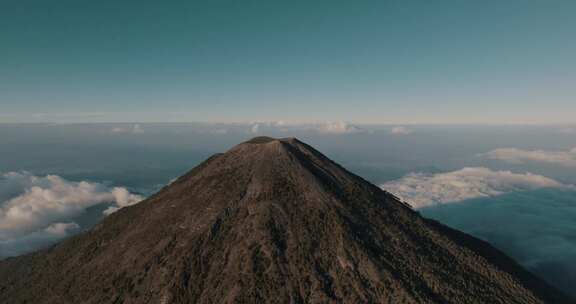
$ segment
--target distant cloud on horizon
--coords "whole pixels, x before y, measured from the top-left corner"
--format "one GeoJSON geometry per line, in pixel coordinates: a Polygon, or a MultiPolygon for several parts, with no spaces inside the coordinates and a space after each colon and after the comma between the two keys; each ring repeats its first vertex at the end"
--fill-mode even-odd
{"type": "Polygon", "coordinates": [[[500,148],[479,155],[489,159],[502,161],[514,164],[537,163],[542,163],[553,164],[571,167],[576,167],[576,148],[566,151],[531,150],[526,150],[514,148],[500,148]]]}
{"type": "Polygon", "coordinates": [[[259,132],[260,125],[259,124],[256,124],[252,125],[252,126],[250,130],[251,133],[256,134],[259,132]]]}
{"type": "Polygon", "coordinates": [[[135,124],[129,127],[116,127],[111,130],[111,133],[122,134],[141,134],[145,132],[143,128],[142,128],[140,124],[135,124]]]}
{"type": "Polygon", "coordinates": [[[390,134],[397,135],[408,135],[413,133],[414,132],[410,129],[406,127],[400,126],[398,126],[391,129],[390,134]]]}
{"type": "Polygon", "coordinates": [[[355,125],[342,121],[336,122],[329,122],[317,125],[317,129],[320,133],[327,134],[351,134],[366,133],[367,131],[355,125]]]}
{"type": "Polygon", "coordinates": [[[530,190],[542,188],[558,188],[571,187],[555,180],[544,176],[530,173],[515,173],[508,171],[496,171],[482,167],[468,167],[455,171],[435,174],[411,173],[397,180],[390,181],[380,185],[383,189],[390,192],[404,200],[415,208],[419,208],[462,201],[475,198],[495,196],[511,192],[530,190]]]}
{"type": "MultiPolygon", "coordinates": [[[[255,134],[260,134],[268,132],[288,133],[298,131],[307,131],[321,134],[330,135],[352,134],[369,133],[370,131],[350,123],[343,121],[308,123],[287,123],[283,121],[265,121],[261,122],[254,122],[248,125],[248,133],[255,134]]],[[[229,124],[233,127],[236,124],[229,124]]]]}

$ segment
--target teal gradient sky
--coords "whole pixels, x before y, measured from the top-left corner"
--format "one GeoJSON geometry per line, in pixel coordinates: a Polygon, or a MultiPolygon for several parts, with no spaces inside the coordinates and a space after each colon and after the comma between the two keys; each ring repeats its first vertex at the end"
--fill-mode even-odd
{"type": "Polygon", "coordinates": [[[268,120],[302,121],[341,120],[363,123],[572,123],[576,116],[576,0],[505,0],[465,1],[461,0],[331,1],[244,1],[53,0],[1,0],[0,5],[0,122],[61,121],[73,122],[120,121],[235,121],[268,120]]]}

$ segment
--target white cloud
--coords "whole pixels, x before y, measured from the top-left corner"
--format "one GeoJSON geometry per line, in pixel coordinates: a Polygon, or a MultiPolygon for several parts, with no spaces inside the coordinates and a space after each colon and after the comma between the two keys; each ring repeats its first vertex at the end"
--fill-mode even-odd
{"type": "Polygon", "coordinates": [[[251,133],[256,134],[259,132],[260,124],[256,123],[257,124],[253,124],[250,131],[251,133]]]}
{"type": "MultiPolygon", "coordinates": [[[[284,128],[285,124],[283,121],[255,121],[247,124],[248,129],[247,133],[256,134],[270,132],[284,132],[288,129],[284,128]]],[[[238,126],[238,124],[224,124],[233,128],[238,126]]],[[[247,126],[244,124],[239,125],[244,128],[247,126]]]]}
{"type": "Polygon", "coordinates": [[[499,148],[483,154],[481,155],[489,159],[499,160],[511,163],[522,164],[530,162],[555,164],[572,167],[576,167],[576,148],[566,151],[529,150],[525,150],[514,148],[499,148]]]}
{"type": "Polygon", "coordinates": [[[398,126],[391,129],[390,134],[397,135],[407,135],[412,133],[413,131],[405,127],[401,126],[398,126]]]}
{"type": "Polygon", "coordinates": [[[141,124],[135,124],[129,127],[116,127],[111,130],[112,133],[119,133],[117,134],[123,133],[136,134],[140,134],[144,133],[144,129],[139,125],[141,124]]]}
{"type": "Polygon", "coordinates": [[[143,199],[141,196],[134,194],[130,193],[126,188],[118,187],[114,187],[111,192],[115,200],[116,206],[112,206],[106,209],[103,213],[106,215],[113,213],[120,209],[137,203],[143,199]]]}
{"type": "Polygon", "coordinates": [[[342,121],[337,122],[329,122],[317,125],[316,128],[320,133],[329,134],[352,134],[363,133],[367,131],[357,126],[342,121]]]}
{"type": "Polygon", "coordinates": [[[256,122],[253,122],[247,125],[247,133],[256,134],[260,134],[269,132],[276,133],[307,132],[314,132],[322,134],[351,134],[366,133],[367,130],[346,122],[341,121],[333,122],[303,123],[289,123],[282,121],[260,121],[256,122]]]}
{"type": "Polygon", "coordinates": [[[144,198],[130,193],[127,189],[119,187],[111,188],[99,183],[93,183],[84,181],[78,182],[68,181],[56,175],[36,176],[26,172],[11,172],[0,174],[0,251],[8,250],[5,246],[20,245],[26,247],[27,239],[34,244],[41,243],[39,239],[44,236],[50,239],[58,239],[58,236],[63,237],[76,225],[62,223],[78,215],[88,208],[97,204],[108,203],[115,204],[112,208],[105,210],[105,214],[111,213],[122,207],[134,204],[144,198]]]}
{"type": "Polygon", "coordinates": [[[414,207],[419,208],[434,205],[456,202],[474,198],[495,196],[510,192],[530,190],[550,187],[555,188],[568,186],[547,177],[530,173],[519,174],[508,171],[494,171],[490,169],[481,167],[473,167],[450,172],[437,174],[411,173],[400,179],[385,183],[380,187],[396,195],[414,207]]]}
{"type": "Polygon", "coordinates": [[[52,224],[43,230],[45,232],[52,235],[59,236],[65,236],[69,234],[72,231],[79,229],[80,227],[79,225],[73,222],[69,222],[71,223],[56,223],[52,224]]]}

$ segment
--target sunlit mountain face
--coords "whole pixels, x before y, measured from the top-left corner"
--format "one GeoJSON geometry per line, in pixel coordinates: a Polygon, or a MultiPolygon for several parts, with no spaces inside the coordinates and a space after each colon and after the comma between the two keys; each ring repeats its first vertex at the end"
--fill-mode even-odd
{"type": "Polygon", "coordinates": [[[181,124],[0,124],[2,143],[0,154],[0,257],[15,256],[41,248],[91,227],[105,217],[150,195],[214,153],[225,151],[235,144],[258,135],[268,135],[276,137],[297,137],[308,142],[314,142],[317,148],[355,173],[393,193],[427,216],[487,241],[511,256],[528,269],[569,293],[574,281],[576,258],[576,189],[576,134],[572,126],[473,126],[403,125],[356,125],[343,122],[292,124],[281,122],[260,122],[256,123],[220,124],[197,123],[181,124]]]}

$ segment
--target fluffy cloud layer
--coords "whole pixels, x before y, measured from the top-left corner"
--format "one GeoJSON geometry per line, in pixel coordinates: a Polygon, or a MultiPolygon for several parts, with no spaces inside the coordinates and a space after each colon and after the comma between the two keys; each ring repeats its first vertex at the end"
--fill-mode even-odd
{"type": "Polygon", "coordinates": [[[116,205],[110,207],[103,211],[104,215],[108,215],[115,212],[120,209],[137,203],[143,199],[140,195],[133,194],[129,192],[126,188],[120,187],[115,187],[109,192],[112,196],[116,205]]]}
{"type": "Polygon", "coordinates": [[[390,130],[390,134],[397,135],[407,135],[412,133],[412,130],[409,129],[405,127],[401,126],[396,126],[398,127],[395,127],[390,130]]]}
{"type": "Polygon", "coordinates": [[[525,150],[514,148],[499,148],[483,154],[483,156],[489,159],[499,160],[511,163],[521,164],[530,162],[556,164],[565,166],[576,167],[576,147],[568,151],[558,151],[536,150],[525,150]]]}
{"type": "Polygon", "coordinates": [[[144,133],[144,129],[138,124],[134,124],[134,125],[127,127],[116,127],[111,130],[112,133],[116,133],[119,134],[123,133],[134,134],[140,134],[144,133]]]}
{"type": "Polygon", "coordinates": [[[380,187],[396,195],[411,205],[416,208],[461,201],[474,198],[500,195],[505,193],[543,188],[549,188],[568,187],[559,182],[543,176],[530,173],[519,174],[508,171],[494,171],[487,168],[478,167],[474,168],[466,168],[456,171],[436,174],[412,173],[398,180],[387,182],[380,187]]]}
{"type": "Polygon", "coordinates": [[[142,197],[130,193],[127,189],[119,187],[110,188],[102,184],[83,181],[79,182],[72,182],[55,175],[35,176],[26,172],[12,172],[0,174],[0,257],[16,252],[26,251],[32,247],[64,237],[79,228],[74,222],[68,222],[70,218],[78,215],[88,208],[97,204],[110,203],[115,205],[106,210],[104,214],[109,214],[123,207],[137,203],[142,197]]]}
{"type": "Polygon", "coordinates": [[[340,121],[341,122],[330,122],[322,124],[316,126],[318,131],[321,133],[330,134],[349,134],[364,133],[365,131],[364,129],[348,123],[340,121]]]}

